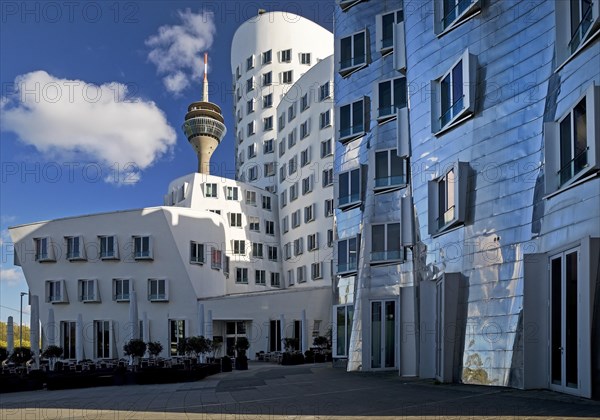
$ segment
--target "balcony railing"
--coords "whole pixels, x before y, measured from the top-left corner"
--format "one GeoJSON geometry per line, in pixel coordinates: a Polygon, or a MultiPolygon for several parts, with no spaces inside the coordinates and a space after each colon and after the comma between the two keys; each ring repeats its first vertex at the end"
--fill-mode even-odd
{"type": "Polygon", "coordinates": [[[339,197],[339,205],[341,206],[345,206],[350,204],[355,203],[360,201],[360,194],[356,193],[357,194],[352,194],[347,196],[341,197],[339,197]]]}
{"type": "Polygon", "coordinates": [[[393,176],[377,178],[375,180],[375,187],[378,188],[390,187],[395,186],[404,185],[407,183],[406,180],[406,175],[402,175],[398,176],[393,176]]]}
{"type": "Polygon", "coordinates": [[[372,252],[371,255],[371,262],[375,262],[394,261],[402,259],[402,254],[400,249],[396,250],[392,250],[372,252]]]}
{"type": "Polygon", "coordinates": [[[357,261],[351,261],[345,264],[339,264],[338,262],[338,273],[348,273],[357,271],[357,261]]]}
{"type": "Polygon", "coordinates": [[[362,123],[356,125],[344,128],[340,128],[339,132],[340,134],[340,140],[347,138],[360,133],[364,132],[364,124],[362,123]]]}
{"type": "Polygon", "coordinates": [[[343,60],[340,61],[340,70],[348,70],[366,63],[366,55],[361,55],[359,56],[354,56],[347,59],[343,60]]]}
{"type": "Polygon", "coordinates": [[[441,123],[441,127],[443,127],[451,121],[463,108],[464,99],[464,95],[459,98],[441,115],[440,119],[441,123]]]}

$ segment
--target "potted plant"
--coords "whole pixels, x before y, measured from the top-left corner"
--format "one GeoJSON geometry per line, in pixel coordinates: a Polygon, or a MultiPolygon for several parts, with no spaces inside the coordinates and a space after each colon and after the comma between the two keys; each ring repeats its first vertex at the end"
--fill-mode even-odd
{"type": "Polygon", "coordinates": [[[250,346],[248,339],[245,337],[238,337],[236,340],[234,348],[235,348],[237,354],[235,363],[237,370],[248,370],[248,360],[246,354],[246,352],[250,346]]]}
{"type": "Polygon", "coordinates": [[[210,346],[209,344],[210,340],[208,340],[203,336],[193,336],[195,337],[190,337],[187,341],[188,348],[191,353],[194,353],[197,359],[202,355],[208,353],[210,350],[210,346]]]}
{"type": "Polygon", "coordinates": [[[284,338],[283,343],[284,343],[284,347],[286,352],[291,352],[298,349],[299,345],[299,339],[297,338],[284,338]]]}
{"type": "Polygon", "coordinates": [[[42,357],[48,359],[50,363],[50,367],[49,365],[51,371],[55,369],[56,360],[61,357],[63,353],[63,349],[61,347],[54,345],[49,345],[42,353],[42,357]]]}
{"type": "Polygon", "coordinates": [[[15,347],[12,353],[9,357],[8,360],[18,366],[23,366],[27,361],[32,360],[33,354],[29,348],[25,347],[15,347]]]}
{"type": "Polygon", "coordinates": [[[139,339],[132,339],[123,346],[124,353],[130,357],[130,365],[136,364],[135,365],[139,364],[139,359],[145,355],[146,349],[146,344],[143,340],[139,339]]]}
{"type": "Polygon", "coordinates": [[[152,358],[156,359],[163,349],[163,347],[161,343],[157,341],[153,342],[148,342],[147,344],[147,348],[148,352],[152,358]]]}

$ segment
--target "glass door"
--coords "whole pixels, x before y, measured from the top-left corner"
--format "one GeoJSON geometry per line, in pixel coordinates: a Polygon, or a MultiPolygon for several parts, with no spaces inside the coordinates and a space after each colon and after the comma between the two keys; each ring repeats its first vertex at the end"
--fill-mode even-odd
{"type": "Polygon", "coordinates": [[[579,340],[578,333],[578,297],[579,249],[573,249],[554,256],[550,260],[550,384],[552,388],[562,392],[577,392],[579,380],[578,345],[579,340]]]}
{"type": "Polygon", "coordinates": [[[392,300],[386,301],[375,301],[371,302],[371,368],[375,369],[392,368],[396,367],[396,302],[392,300]]]}

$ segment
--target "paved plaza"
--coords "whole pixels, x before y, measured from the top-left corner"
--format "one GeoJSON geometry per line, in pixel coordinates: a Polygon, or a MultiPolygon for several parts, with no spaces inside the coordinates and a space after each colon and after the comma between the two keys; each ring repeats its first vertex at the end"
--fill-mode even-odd
{"type": "Polygon", "coordinates": [[[525,391],[506,388],[471,386],[454,384],[440,385],[428,380],[402,378],[393,373],[350,373],[324,365],[283,366],[258,362],[251,363],[249,371],[237,371],[219,374],[197,382],[162,385],[139,385],[54,391],[35,391],[0,395],[0,419],[179,419],[188,418],[211,419],[348,419],[370,418],[435,419],[491,419],[600,418],[600,401],[591,401],[543,390],[525,391]]]}

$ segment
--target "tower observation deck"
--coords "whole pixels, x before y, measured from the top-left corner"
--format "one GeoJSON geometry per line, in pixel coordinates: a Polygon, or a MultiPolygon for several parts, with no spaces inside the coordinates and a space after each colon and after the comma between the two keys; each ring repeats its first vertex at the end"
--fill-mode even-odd
{"type": "Polygon", "coordinates": [[[202,101],[191,103],[188,107],[182,129],[188,140],[196,152],[198,157],[198,173],[210,174],[210,159],[214,151],[220,143],[226,133],[226,129],[223,116],[220,107],[213,103],[209,102],[208,95],[207,64],[208,56],[205,52],[204,61],[204,69],[203,92],[202,101]]]}

